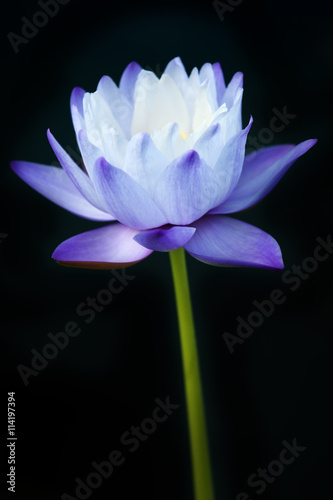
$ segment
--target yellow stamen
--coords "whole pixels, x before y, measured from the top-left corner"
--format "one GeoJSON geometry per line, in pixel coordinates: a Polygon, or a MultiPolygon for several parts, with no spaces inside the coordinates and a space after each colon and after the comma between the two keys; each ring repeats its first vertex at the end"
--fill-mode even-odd
{"type": "Polygon", "coordinates": [[[183,133],[185,132],[180,131],[180,133],[181,137],[185,140],[187,136],[183,133]]]}

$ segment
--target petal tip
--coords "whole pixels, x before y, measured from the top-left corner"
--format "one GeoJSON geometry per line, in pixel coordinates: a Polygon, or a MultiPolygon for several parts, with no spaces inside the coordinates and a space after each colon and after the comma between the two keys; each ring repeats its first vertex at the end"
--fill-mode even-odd
{"type": "Polygon", "coordinates": [[[217,123],[213,125],[212,132],[214,135],[220,131],[221,130],[221,126],[220,123],[217,122],[217,123]]]}
{"type": "Polygon", "coordinates": [[[189,163],[193,163],[199,159],[200,158],[198,153],[194,150],[188,150],[188,151],[184,153],[184,155],[186,159],[189,163]]]}
{"type": "Polygon", "coordinates": [[[95,168],[99,169],[103,171],[110,166],[110,165],[106,159],[102,156],[100,156],[100,157],[96,159],[95,164],[95,168]]]}
{"type": "Polygon", "coordinates": [[[140,65],[136,61],[132,61],[128,64],[127,68],[134,69],[134,68],[136,69],[140,69],[140,70],[142,69],[140,65]]]}
{"type": "Polygon", "coordinates": [[[318,141],[318,139],[317,138],[314,138],[310,139],[306,141],[305,140],[305,145],[306,143],[309,147],[310,148],[314,146],[318,141]]]}
{"type": "Polygon", "coordinates": [[[70,99],[70,103],[73,104],[77,105],[77,101],[82,99],[85,93],[85,90],[80,87],[74,87],[71,93],[70,99]]]}
{"type": "Polygon", "coordinates": [[[277,254],[274,260],[273,267],[274,265],[273,269],[278,270],[283,270],[285,267],[283,259],[281,252],[280,252],[278,256],[277,254]]]}
{"type": "Polygon", "coordinates": [[[234,78],[237,80],[238,86],[242,86],[243,84],[244,76],[243,72],[242,72],[239,71],[235,73],[234,78]]]}
{"type": "Polygon", "coordinates": [[[19,164],[20,162],[15,160],[11,160],[9,163],[10,166],[12,170],[16,173],[16,172],[19,168],[19,164]]]}

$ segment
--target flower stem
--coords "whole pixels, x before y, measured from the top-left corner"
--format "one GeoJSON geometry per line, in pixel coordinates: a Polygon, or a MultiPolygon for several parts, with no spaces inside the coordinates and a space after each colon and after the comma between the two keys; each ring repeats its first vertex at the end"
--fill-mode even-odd
{"type": "Polygon", "coordinates": [[[194,325],[184,249],[182,248],[170,252],[170,256],[174,285],[177,306],[181,345],[183,364],[183,370],[187,408],[190,444],[192,460],[192,468],[195,500],[213,500],[214,496],[207,435],[199,364],[194,325]]]}

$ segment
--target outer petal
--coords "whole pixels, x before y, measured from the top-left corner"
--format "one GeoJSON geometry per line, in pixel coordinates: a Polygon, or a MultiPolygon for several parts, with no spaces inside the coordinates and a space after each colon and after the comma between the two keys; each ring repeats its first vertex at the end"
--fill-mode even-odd
{"type": "Polygon", "coordinates": [[[302,155],[308,151],[317,141],[316,139],[311,139],[301,143],[296,146],[288,145],[275,146],[262,149],[249,155],[245,158],[243,170],[241,176],[237,185],[227,200],[217,207],[212,210],[211,213],[230,213],[244,210],[257,203],[269,193],[274,187],[293,163],[302,155]]]}
{"type": "Polygon", "coordinates": [[[177,225],[185,225],[189,224],[203,215],[220,199],[220,191],[216,177],[212,169],[202,160],[196,152],[191,150],[177,158],[164,169],[158,180],[156,185],[154,199],[167,218],[169,223],[177,225]]]}
{"type": "Polygon", "coordinates": [[[73,184],[63,169],[56,167],[27,162],[13,161],[11,166],[15,173],[31,187],[44,196],[53,202],[71,212],[82,217],[93,220],[110,221],[115,220],[110,215],[97,209],[86,200],[73,184]]]}
{"type": "Polygon", "coordinates": [[[168,222],[165,216],[158,207],[146,191],[141,186],[122,170],[118,169],[107,162],[103,157],[96,161],[94,182],[97,191],[103,199],[110,210],[120,222],[130,227],[138,229],[149,229],[161,226],[168,222]]]}
{"type": "Polygon", "coordinates": [[[256,267],[272,269],[280,269],[284,268],[280,247],[273,237],[258,228],[241,221],[224,216],[208,215],[192,224],[197,230],[189,242],[183,246],[191,255],[200,261],[214,265],[223,266],[237,266],[256,267]]]}
{"type": "Polygon", "coordinates": [[[166,252],[174,250],[184,246],[192,237],[196,230],[196,228],[184,226],[172,226],[168,228],[160,228],[147,231],[141,232],[134,236],[134,240],[149,249],[162,252],[166,252]]]}
{"type": "Polygon", "coordinates": [[[109,212],[103,205],[100,201],[94,189],[93,183],[89,177],[85,174],[60,145],[48,129],[47,136],[51,146],[60,163],[66,172],[68,176],[75,186],[80,192],[91,204],[103,211],[109,212]]]}
{"type": "Polygon", "coordinates": [[[119,87],[124,96],[132,103],[133,103],[134,90],[136,81],[139,73],[142,69],[140,65],[134,61],[127,66],[122,75],[120,80],[119,87]]]}
{"type": "Polygon", "coordinates": [[[115,223],[110,225],[80,234],[70,238],[59,245],[54,252],[52,256],[58,263],[73,267],[81,267],[95,269],[113,269],[127,267],[136,263],[150,255],[152,251],[145,248],[132,239],[139,232],[119,223],[115,223]]]}

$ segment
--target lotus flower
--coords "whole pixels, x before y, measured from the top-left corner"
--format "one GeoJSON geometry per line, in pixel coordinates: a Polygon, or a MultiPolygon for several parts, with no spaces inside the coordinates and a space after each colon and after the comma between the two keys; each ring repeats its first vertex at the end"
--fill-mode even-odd
{"type": "Polygon", "coordinates": [[[82,168],[76,164],[48,130],[47,136],[62,168],[20,161],[11,162],[12,168],[26,183],[55,203],[79,216],[96,221],[105,221],[111,224],[72,237],[59,245],[53,253],[53,258],[62,264],[90,268],[119,268],[131,265],[149,256],[153,251],[166,252],[182,247],[195,258],[209,264],[259,267],[276,269],[283,268],[281,250],[274,238],[256,227],[226,215],[239,212],[259,202],[276,184],[294,162],[316,143],[316,139],[308,140],[297,145],[282,145],[264,148],[245,157],[245,144],[252,121],[243,129],[241,115],[242,93],[242,73],[236,73],[226,88],[220,63],[202,65],[201,69],[194,68],[188,77],[180,58],[175,58],[169,63],[160,79],[134,62],[130,63],[123,73],[118,87],[110,77],[103,75],[94,94],[75,87],[71,96],[71,110],[74,127],[83,162],[82,168]]]}

